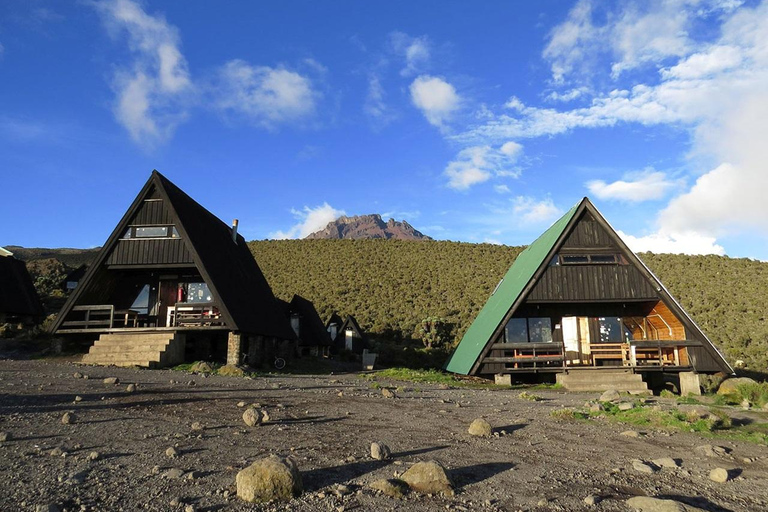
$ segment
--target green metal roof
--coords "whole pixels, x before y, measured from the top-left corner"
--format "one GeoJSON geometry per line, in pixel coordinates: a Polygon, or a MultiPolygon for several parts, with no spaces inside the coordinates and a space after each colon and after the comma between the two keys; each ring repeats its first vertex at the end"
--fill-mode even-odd
{"type": "Polygon", "coordinates": [[[469,374],[472,368],[493,334],[533,276],[560,237],[582,202],[579,202],[522,252],[517,258],[475,319],[467,331],[444,368],[454,373],[469,374]]]}

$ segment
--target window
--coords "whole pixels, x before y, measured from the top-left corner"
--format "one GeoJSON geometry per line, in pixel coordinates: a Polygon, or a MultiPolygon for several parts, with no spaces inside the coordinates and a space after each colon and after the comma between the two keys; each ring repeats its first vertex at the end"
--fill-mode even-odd
{"type": "Polygon", "coordinates": [[[129,309],[136,311],[140,314],[148,315],[149,303],[150,286],[147,284],[142,287],[137,296],[132,304],[129,309]]]}
{"type": "Polygon", "coordinates": [[[186,299],[184,302],[200,303],[208,302],[212,302],[212,295],[207,284],[203,282],[198,282],[194,283],[186,283],[185,287],[186,289],[186,299]]]}
{"type": "Polygon", "coordinates": [[[622,334],[624,330],[620,317],[598,317],[599,329],[600,343],[620,343],[624,341],[622,334]]]}
{"type": "Polygon", "coordinates": [[[132,226],[127,229],[122,238],[125,239],[148,238],[181,238],[175,226],[132,226]]]}
{"type": "MultiPolygon", "coordinates": [[[[619,254],[567,254],[565,255],[560,255],[559,260],[560,264],[565,265],[602,264],[626,264],[625,259],[619,254]]],[[[550,262],[550,266],[554,265],[550,262]]]]}
{"type": "Polygon", "coordinates": [[[528,335],[527,318],[511,318],[506,326],[506,342],[511,343],[523,343],[528,341],[528,335]]]}
{"type": "Polygon", "coordinates": [[[611,264],[617,262],[617,255],[612,254],[610,255],[590,255],[590,262],[593,263],[611,264]]]}
{"type": "Polygon", "coordinates": [[[548,317],[543,317],[541,318],[529,318],[528,321],[530,342],[536,343],[553,342],[552,335],[551,319],[548,317]]]}
{"type": "Polygon", "coordinates": [[[561,256],[562,264],[566,265],[573,264],[584,264],[589,263],[589,257],[580,255],[565,255],[561,256]]]}

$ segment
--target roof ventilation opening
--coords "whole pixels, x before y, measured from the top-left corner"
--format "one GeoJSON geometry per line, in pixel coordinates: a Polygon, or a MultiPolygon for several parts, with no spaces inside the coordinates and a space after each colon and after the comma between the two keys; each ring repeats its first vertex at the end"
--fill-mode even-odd
{"type": "Polygon", "coordinates": [[[232,229],[232,239],[234,243],[237,243],[238,227],[239,222],[237,218],[233,220],[232,229]]]}

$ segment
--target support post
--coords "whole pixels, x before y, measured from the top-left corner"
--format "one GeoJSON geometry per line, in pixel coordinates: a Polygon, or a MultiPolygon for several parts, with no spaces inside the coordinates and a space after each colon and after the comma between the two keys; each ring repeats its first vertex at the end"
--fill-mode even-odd
{"type": "Polygon", "coordinates": [[[701,395],[701,390],[700,385],[699,374],[695,372],[679,372],[680,388],[680,392],[681,396],[687,396],[688,394],[701,395]]]}
{"type": "Polygon", "coordinates": [[[228,335],[227,354],[227,365],[239,365],[242,350],[241,348],[242,334],[230,331],[228,335]]]}
{"type": "Polygon", "coordinates": [[[510,386],[511,388],[512,383],[511,374],[495,374],[495,384],[497,385],[506,386],[510,386]]]}

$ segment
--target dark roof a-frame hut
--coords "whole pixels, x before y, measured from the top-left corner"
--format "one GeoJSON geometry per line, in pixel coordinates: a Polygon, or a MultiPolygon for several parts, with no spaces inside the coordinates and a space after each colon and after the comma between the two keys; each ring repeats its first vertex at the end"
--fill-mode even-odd
{"type": "Polygon", "coordinates": [[[331,339],[313,303],[307,299],[297,294],[292,297],[291,303],[280,300],[285,313],[291,320],[291,324],[293,328],[297,333],[299,340],[299,347],[320,347],[324,350],[331,345],[331,339]]]}
{"type": "Polygon", "coordinates": [[[368,343],[362,329],[354,316],[348,315],[338,330],[338,333],[334,341],[334,349],[338,351],[347,350],[360,354],[367,348],[368,343]]]}
{"type": "Polygon", "coordinates": [[[42,306],[24,262],[15,258],[12,253],[0,247],[0,287],[0,322],[19,321],[25,323],[35,322],[41,319],[44,313],[42,306]]]}
{"type": "MultiPolygon", "coordinates": [[[[51,328],[52,332],[98,331],[79,321],[81,329],[73,325],[79,322],[68,321],[72,311],[90,305],[111,304],[115,307],[130,307],[133,297],[128,295],[131,290],[120,289],[127,280],[145,276],[156,276],[176,271],[197,272],[211,292],[221,327],[231,331],[288,340],[296,339],[292,329],[279,310],[273,293],[242,236],[199,204],[164,176],[155,170],[132,203],[71,295],[51,328]]],[[[100,330],[111,330],[113,325],[110,319],[109,326],[100,330]]],[[[164,321],[159,317],[157,327],[164,321]]]]}
{"type": "Polygon", "coordinates": [[[589,200],[585,197],[521,253],[491,295],[465,334],[446,365],[448,371],[463,374],[485,374],[563,372],[588,367],[617,366],[639,372],[658,370],[670,371],[727,372],[733,371],[721,353],[650,270],[627,246],[589,200]]]}

